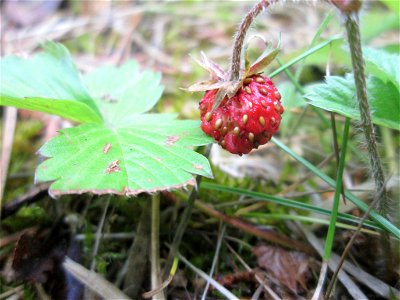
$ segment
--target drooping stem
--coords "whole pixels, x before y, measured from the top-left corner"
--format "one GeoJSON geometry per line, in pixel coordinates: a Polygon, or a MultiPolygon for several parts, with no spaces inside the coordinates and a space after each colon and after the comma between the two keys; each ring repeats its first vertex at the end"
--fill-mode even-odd
{"type": "Polygon", "coordinates": [[[238,30],[235,36],[234,46],[232,55],[230,75],[230,81],[239,80],[241,54],[246,34],[251,25],[260,12],[271,4],[278,0],[261,0],[248,12],[242,21],[238,30]]]}

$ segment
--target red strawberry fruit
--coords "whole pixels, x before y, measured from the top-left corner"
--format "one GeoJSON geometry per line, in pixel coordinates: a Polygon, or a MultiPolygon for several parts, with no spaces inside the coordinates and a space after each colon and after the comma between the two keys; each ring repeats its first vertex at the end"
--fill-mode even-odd
{"type": "Polygon", "coordinates": [[[245,51],[243,65],[236,75],[232,68],[231,72],[226,72],[217,64],[208,58],[202,52],[202,61],[197,62],[208,71],[212,77],[208,80],[196,83],[189,87],[188,91],[207,91],[199,104],[201,119],[201,127],[204,132],[215,139],[223,148],[232,153],[240,155],[249,153],[253,149],[267,143],[278,130],[281,120],[281,116],[284,110],[280,102],[281,96],[277,89],[269,78],[261,75],[262,70],[273,61],[280,51],[280,43],[276,49],[268,48],[252,65],[248,60],[248,56],[245,51]]]}
{"type": "Polygon", "coordinates": [[[247,154],[253,149],[268,142],[271,138],[273,134],[277,132],[281,121],[281,115],[284,110],[280,102],[281,96],[277,89],[269,78],[256,74],[243,79],[241,87],[237,90],[236,94],[229,98],[225,96],[221,103],[213,110],[213,105],[217,95],[218,89],[208,90],[199,105],[201,116],[201,128],[207,135],[211,136],[225,149],[234,154],[247,154]]]}

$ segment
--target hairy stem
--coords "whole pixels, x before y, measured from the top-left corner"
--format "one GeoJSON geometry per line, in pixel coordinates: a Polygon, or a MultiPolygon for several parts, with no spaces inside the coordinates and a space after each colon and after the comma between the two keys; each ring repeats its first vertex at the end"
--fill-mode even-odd
{"type": "Polygon", "coordinates": [[[247,32],[254,20],[262,10],[266,8],[271,4],[278,0],[261,0],[248,12],[242,21],[238,30],[235,36],[234,46],[233,51],[231,63],[230,78],[231,81],[237,80],[239,79],[241,54],[243,47],[244,40],[247,32]]]}
{"type": "MultiPolygon", "coordinates": [[[[377,200],[376,208],[382,216],[387,217],[391,214],[388,210],[390,205],[385,186],[385,178],[380,158],[377,147],[377,143],[374,129],[371,118],[371,114],[368,102],[366,83],[364,68],[364,61],[362,52],[358,14],[358,11],[352,11],[354,12],[344,13],[345,23],[350,50],[355,82],[361,120],[361,126],[363,131],[368,152],[372,175],[374,180],[377,200]]],[[[382,232],[381,239],[381,248],[384,254],[385,266],[386,267],[385,276],[387,279],[391,277],[394,271],[393,257],[391,249],[389,234],[382,232]]]]}
{"type": "Polygon", "coordinates": [[[380,192],[377,208],[380,213],[385,216],[387,215],[386,206],[387,197],[386,196],[386,191],[384,186],[385,180],[383,169],[378,151],[374,128],[372,123],[370,110],[367,97],[366,82],[364,68],[364,60],[363,60],[359,27],[358,22],[358,15],[355,13],[351,15],[345,15],[346,20],[345,23],[350,50],[356,88],[357,96],[361,118],[361,125],[364,134],[369,155],[369,159],[371,166],[372,173],[375,183],[376,191],[380,192]]]}

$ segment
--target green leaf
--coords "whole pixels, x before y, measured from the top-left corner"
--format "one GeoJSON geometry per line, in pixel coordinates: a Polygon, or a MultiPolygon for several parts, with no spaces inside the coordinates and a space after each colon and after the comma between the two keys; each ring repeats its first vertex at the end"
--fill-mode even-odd
{"type": "Polygon", "coordinates": [[[395,54],[391,54],[383,50],[376,49],[368,47],[364,47],[363,50],[363,56],[367,63],[367,68],[370,73],[378,77],[384,81],[390,80],[399,90],[400,84],[400,56],[395,54]]]}
{"type": "Polygon", "coordinates": [[[196,152],[191,147],[209,144],[213,140],[201,132],[199,121],[177,120],[176,115],[143,113],[152,108],[160,97],[163,89],[160,83],[160,75],[149,71],[141,72],[135,62],[130,61],[118,68],[111,66],[102,67],[88,74],[85,79],[104,119],[104,123],[85,123],[77,127],[62,130],[58,136],[47,143],[39,150],[40,154],[48,158],[38,166],[36,173],[36,181],[54,181],[50,187],[50,192],[55,195],[90,192],[96,194],[113,193],[123,195],[135,195],[142,192],[151,192],[182,187],[195,183],[192,173],[210,177],[212,174],[208,159],[196,152]]]}
{"type": "Polygon", "coordinates": [[[50,187],[50,192],[54,195],[90,192],[96,194],[102,194],[111,193],[125,195],[135,195],[142,192],[149,192],[182,187],[188,184],[196,184],[192,174],[196,174],[211,177],[211,171],[208,161],[205,157],[190,149],[190,147],[208,144],[210,141],[201,130],[198,121],[184,121],[176,120],[174,115],[144,114],[130,122],[129,126],[111,127],[102,124],[88,123],[72,128],[62,130],[59,135],[48,142],[39,150],[40,154],[49,158],[39,165],[36,172],[36,181],[54,181],[50,187]]]}
{"type": "MultiPolygon", "coordinates": [[[[326,78],[326,83],[315,85],[311,92],[304,96],[310,104],[326,110],[335,112],[342,115],[350,118],[359,120],[360,118],[353,76],[352,74],[347,74],[346,77],[331,76],[326,78]]],[[[400,95],[399,91],[391,81],[385,83],[377,77],[372,76],[367,79],[367,90],[370,107],[372,115],[372,120],[374,124],[380,125],[400,130],[400,95]]]]}
{"type": "Polygon", "coordinates": [[[54,43],[48,43],[44,48],[45,52],[36,55],[28,59],[20,57],[12,56],[2,58],[0,62],[0,71],[2,75],[0,83],[0,105],[14,106],[23,109],[35,110],[57,115],[61,116],[68,119],[81,122],[101,122],[102,119],[96,105],[83,84],[76,68],[71,59],[68,51],[64,46],[54,43]]]}
{"type": "Polygon", "coordinates": [[[120,67],[108,66],[101,67],[93,71],[85,76],[85,82],[95,99],[105,120],[110,123],[115,125],[118,123],[127,121],[126,119],[134,118],[136,114],[147,112],[156,104],[162,93],[163,89],[160,83],[161,75],[156,73],[147,71],[139,72],[139,67],[137,63],[133,61],[129,61],[120,67]]]}

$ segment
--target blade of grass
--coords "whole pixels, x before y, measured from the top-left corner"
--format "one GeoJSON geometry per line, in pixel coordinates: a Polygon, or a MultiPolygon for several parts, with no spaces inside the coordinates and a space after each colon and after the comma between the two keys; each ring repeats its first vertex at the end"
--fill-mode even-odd
{"type": "MultiPolygon", "coordinates": [[[[331,212],[328,210],[322,208],[316,207],[310,204],[281,197],[275,196],[270,195],[258,192],[250,191],[246,189],[235,188],[207,182],[203,182],[201,186],[202,189],[213,190],[235,194],[242,195],[249,197],[258,199],[261,201],[276,203],[280,205],[312,212],[330,216],[331,212]]],[[[343,213],[338,214],[339,219],[345,220],[351,222],[358,224],[359,218],[343,213]]],[[[371,222],[364,224],[370,228],[377,229],[382,229],[371,222]]]]}
{"type": "Polygon", "coordinates": [[[326,46],[335,41],[338,40],[342,39],[342,35],[336,35],[322,42],[316,46],[303,53],[297,57],[280,67],[273,72],[268,75],[268,77],[272,78],[274,77],[280,73],[298,62],[314,53],[322,49],[326,46]]]}
{"type": "MultiPolygon", "coordinates": [[[[298,215],[287,214],[275,213],[267,213],[253,212],[248,213],[244,213],[242,216],[250,218],[257,218],[259,221],[263,219],[269,220],[273,219],[284,220],[291,220],[304,222],[308,222],[314,224],[329,225],[329,220],[313,217],[298,215]]],[[[356,230],[357,227],[344,223],[337,222],[336,225],[337,227],[350,230],[356,230]]],[[[375,231],[367,229],[361,229],[361,232],[374,235],[379,235],[379,233],[375,231]]]]}
{"type": "MultiPolygon", "coordinates": [[[[281,142],[277,139],[273,137],[271,141],[281,149],[292,157],[332,187],[335,188],[336,186],[336,182],[326,174],[322,172],[307,160],[298,155],[288,147],[281,142]]],[[[382,216],[373,209],[370,213],[370,217],[378,223],[382,228],[388,232],[392,233],[396,238],[400,239],[400,230],[388,220],[382,216]]],[[[349,200],[364,212],[368,210],[368,205],[349,191],[345,191],[346,198],[349,200]]]]}
{"type": "Polygon", "coordinates": [[[343,184],[343,173],[345,165],[345,160],[347,148],[347,143],[349,135],[350,123],[350,119],[346,118],[342,142],[342,148],[340,152],[339,165],[338,165],[336,185],[331,217],[327,235],[325,245],[323,259],[328,262],[331,256],[336,226],[338,213],[340,198],[342,192],[343,184]]]}

